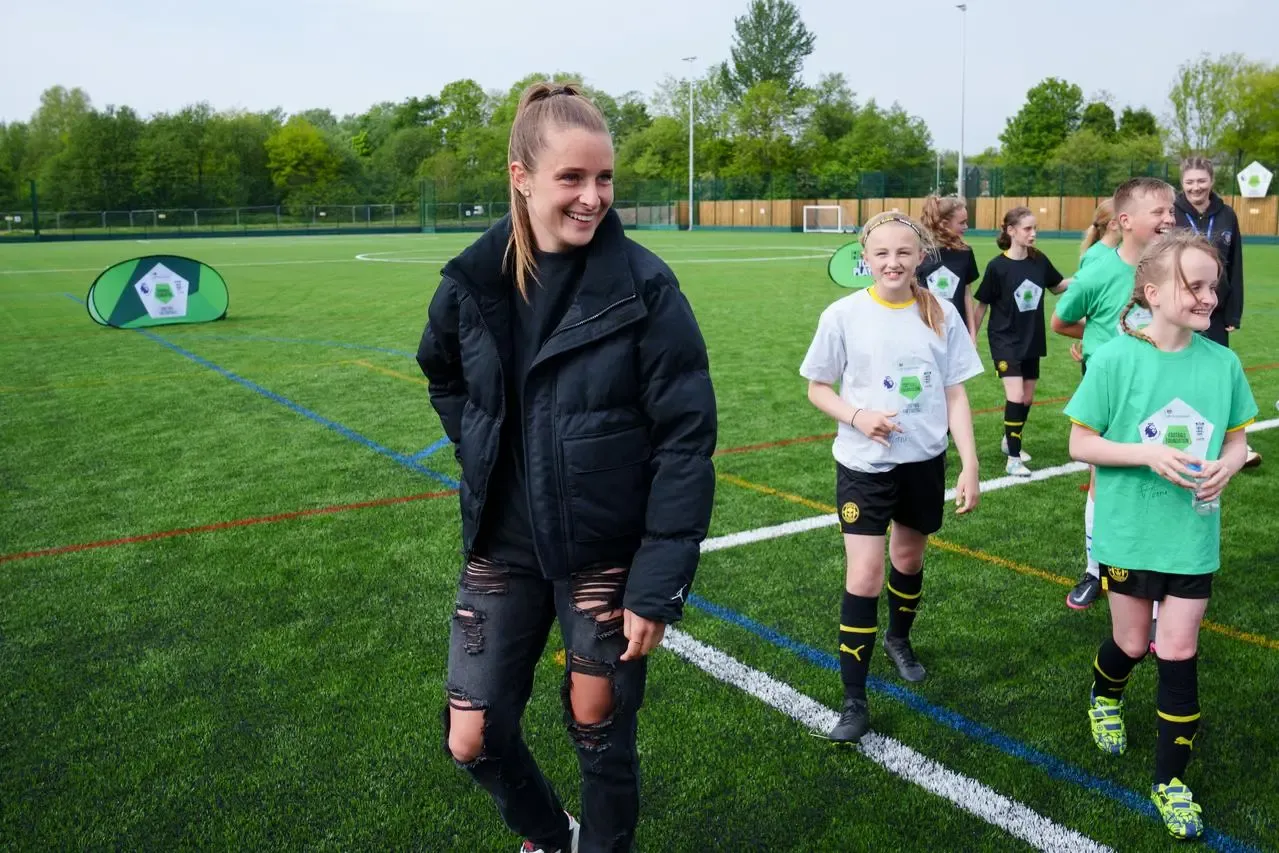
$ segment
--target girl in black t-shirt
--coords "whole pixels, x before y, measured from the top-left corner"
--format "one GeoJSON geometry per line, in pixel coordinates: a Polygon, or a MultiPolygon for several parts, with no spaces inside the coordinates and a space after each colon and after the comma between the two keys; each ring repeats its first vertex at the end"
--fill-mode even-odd
{"type": "Polygon", "coordinates": [[[968,212],[965,200],[957,196],[940,197],[932,195],[925,199],[920,221],[937,247],[936,253],[927,255],[916,271],[916,277],[921,287],[927,287],[937,298],[951,301],[976,344],[976,329],[973,323],[974,301],[970,285],[980,277],[972,248],[965,243],[963,237],[968,227],[968,212]]]}
{"type": "Polygon", "coordinates": [[[979,329],[988,309],[991,315],[988,337],[992,359],[1006,392],[1003,451],[1008,457],[1006,473],[1021,477],[1030,477],[1031,473],[1024,463],[1029,457],[1021,453],[1024,426],[1032,404],[1036,382],[1040,374],[1039,360],[1046,355],[1046,344],[1043,294],[1046,289],[1058,294],[1064,290],[1063,277],[1044,254],[1035,249],[1036,219],[1029,207],[1015,207],[1005,214],[996,245],[1004,252],[989,262],[977,292],[973,323],[974,333],[979,329]]]}

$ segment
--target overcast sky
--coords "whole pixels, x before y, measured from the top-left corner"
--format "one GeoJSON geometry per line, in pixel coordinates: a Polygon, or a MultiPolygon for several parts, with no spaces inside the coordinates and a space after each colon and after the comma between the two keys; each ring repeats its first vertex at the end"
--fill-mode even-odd
{"type": "MultiPolygon", "coordinates": [[[[745,13],[749,0],[550,0],[177,0],[14,0],[3,11],[4,46],[0,53],[0,121],[28,120],[42,91],[55,84],[86,89],[95,106],[128,105],[146,115],[207,99],[216,109],[330,108],[338,115],[361,112],[375,102],[436,93],[448,81],[470,76],[487,89],[504,89],[530,71],[572,71],[614,95],[634,89],[649,97],[664,75],[687,73],[682,57],[695,53],[697,74],[729,56],[734,16],[745,13]]],[[[1178,65],[1202,52],[1238,51],[1253,59],[1279,63],[1279,0],[972,0],[968,3],[966,150],[972,154],[996,143],[1006,118],[1018,109],[1028,88],[1049,75],[1080,84],[1086,95],[1105,89],[1114,95],[1116,108],[1146,105],[1162,118],[1168,109],[1167,93],[1178,65]]],[[[895,101],[926,121],[939,148],[956,149],[960,141],[961,12],[944,0],[798,0],[802,18],[818,39],[803,73],[810,83],[826,72],[843,72],[860,100],[895,101]]]]}

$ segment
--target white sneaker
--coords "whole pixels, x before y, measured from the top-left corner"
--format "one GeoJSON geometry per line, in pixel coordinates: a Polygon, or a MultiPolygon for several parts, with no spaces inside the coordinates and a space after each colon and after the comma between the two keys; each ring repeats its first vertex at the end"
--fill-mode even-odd
{"type": "MultiPolygon", "coordinates": [[[[1007,437],[1001,438],[1001,451],[1005,456],[1009,456],[1007,437]]],[[[1020,458],[1022,462],[1029,462],[1033,458],[1023,449],[1020,454],[1020,458]]]]}
{"type": "MultiPolygon", "coordinates": [[[[580,824],[571,815],[566,812],[569,823],[571,835],[571,853],[578,853],[580,832],[580,824]]],[[[517,850],[517,853],[570,853],[561,849],[556,851],[549,851],[544,848],[538,847],[534,847],[532,841],[526,839],[517,850]]]]}
{"type": "Polygon", "coordinates": [[[1252,468],[1260,465],[1262,460],[1261,454],[1255,450],[1251,446],[1247,446],[1247,451],[1246,460],[1243,467],[1246,468],[1252,468]]]}
{"type": "Polygon", "coordinates": [[[1006,474],[1018,477],[1030,478],[1032,474],[1031,470],[1019,459],[1009,457],[1006,466],[1006,474]]]}

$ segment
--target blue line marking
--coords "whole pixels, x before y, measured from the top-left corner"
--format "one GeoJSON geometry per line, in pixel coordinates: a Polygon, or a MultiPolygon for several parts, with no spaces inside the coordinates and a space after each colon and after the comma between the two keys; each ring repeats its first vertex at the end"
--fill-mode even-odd
{"type": "Polygon", "coordinates": [[[428,476],[452,488],[458,488],[458,482],[447,476],[424,467],[412,458],[387,448],[351,429],[297,404],[280,395],[211,362],[158,335],[143,329],[134,329],[139,333],[151,340],[159,343],[202,366],[206,367],[283,406],[341,435],[399,463],[409,469],[428,476]]]}
{"type": "MultiPolygon", "coordinates": [[[[299,414],[381,454],[418,473],[426,475],[454,489],[459,488],[459,483],[448,476],[419,465],[417,457],[409,457],[385,447],[341,424],[326,418],[189,351],[165,338],[141,328],[132,330],[169,348],[200,365],[206,367],[299,414]]],[[[85,301],[68,292],[63,292],[64,296],[82,305],[85,301]]],[[[245,341],[249,338],[233,338],[245,341]]]]}
{"type": "MultiPolygon", "coordinates": [[[[1158,813],[1148,797],[1096,776],[948,709],[933,704],[907,689],[871,676],[867,683],[872,690],[888,695],[937,722],[1043,770],[1052,778],[1068,782],[1101,794],[1142,815],[1159,820],[1158,813]]],[[[687,602],[712,616],[735,625],[821,668],[835,672],[840,671],[837,655],[813,648],[734,611],[708,601],[695,594],[690,594],[687,602]]],[[[1258,849],[1209,828],[1205,830],[1204,840],[1212,849],[1229,853],[1254,853],[1258,849]]]]}
{"type": "Polygon", "coordinates": [[[446,436],[441,438],[427,447],[410,457],[413,461],[421,461],[443,448],[450,445],[451,441],[446,436]]]}

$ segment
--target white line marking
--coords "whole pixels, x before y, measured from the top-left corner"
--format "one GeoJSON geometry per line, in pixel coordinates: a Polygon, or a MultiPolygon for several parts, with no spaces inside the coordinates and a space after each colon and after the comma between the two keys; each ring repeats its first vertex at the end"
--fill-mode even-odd
{"type": "MultiPolygon", "coordinates": [[[[838,525],[839,517],[833,513],[704,539],[701,545],[702,554],[787,536],[838,525]]],[[[1033,471],[1031,478],[1004,476],[980,483],[981,494],[1086,471],[1088,466],[1078,461],[1033,471]]],[[[1279,418],[1252,423],[1244,429],[1247,434],[1279,428],[1279,418]]],[[[944,500],[948,503],[954,499],[954,488],[945,491],[944,500]]]]}
{"type": "MultiPolygon", "coordinates": [[[[1110,849],[1075,831],[1060,825],[1018,802],[969,777],[957,773],[896,740],[873,732],[863,738],[860,748],[861,753],[893,774],[946,800],[963,810],[1047,853],[1073,853],[1077,851],[1104,853],[1110,849]]],[[[668,628],[663,643],[664,647],[720,681],[739,688],[817,733],[828,732],[838,720],[838,714],[787,684],[751,667],[675,628],[668,628]]]]}
{"type": "MultiPolygon", "coordinates": [[[[701,550],[706,553],[761,541],[784,537],[839,524],[839,517],[832,513],[771,526],[724,535],[703,540],[701,550]]],[[[980,483],[980,493],[984,495],[994,491],[1085,471],[1089,468],[1085,463],[1073,462],[1035,471],[1030,478],[1005,476],[980,483]]],[[[955,496],[954,488],[945,491],[944,501],[951,502],[955,496]]],[[[1279,425],[1279,418],[1273,422],[1279,425]]]]}
{"type": "MultiPolygon", "coordinates": [[[[797,261],[815,259],[829,259],[830,253],[816,254],[809,253],[785,256],[710,258],[665,258],[671,266],[686,264],[710,264],[797,261]]],[[[357,255],[355,260],[362,261],[404,264],[423,264],[446,263],[447,259],[443,260],[437,259],[402,257],[376,257],[380,255],[400,254],[400,252],[371,252],[357,255]]]]}

